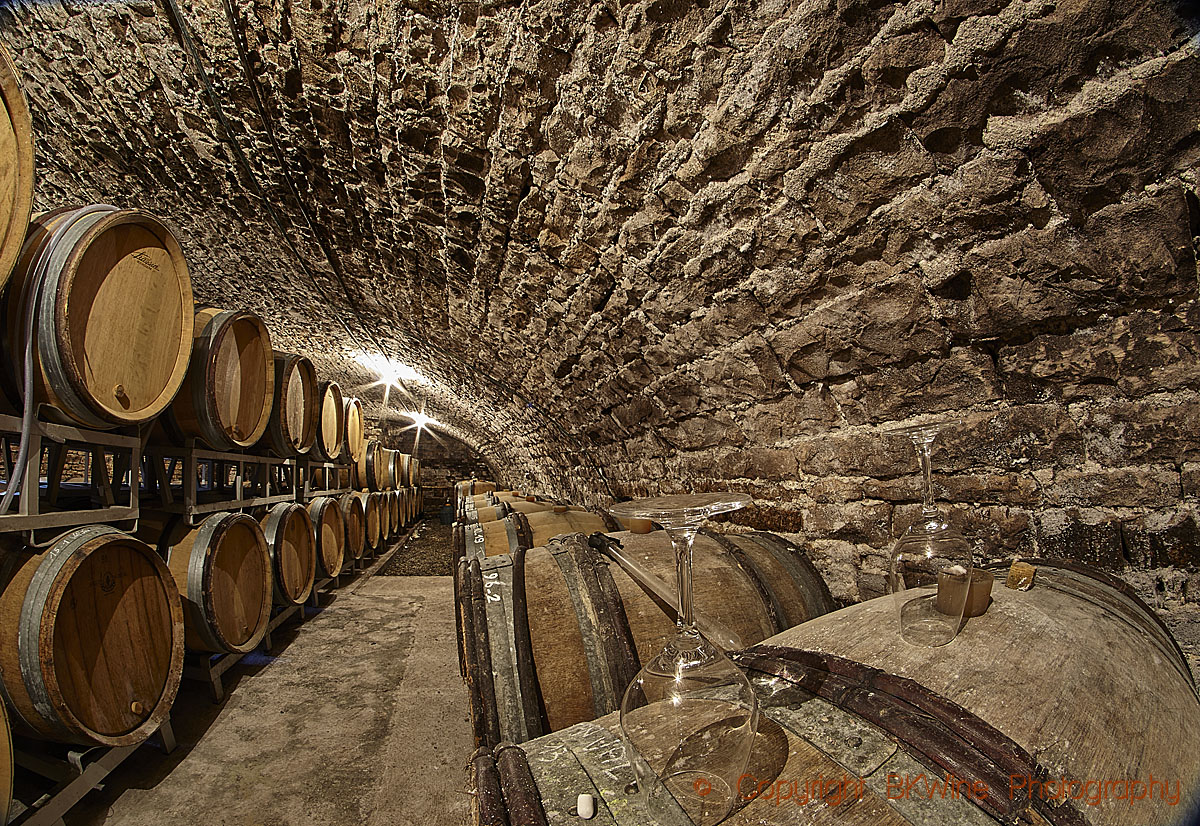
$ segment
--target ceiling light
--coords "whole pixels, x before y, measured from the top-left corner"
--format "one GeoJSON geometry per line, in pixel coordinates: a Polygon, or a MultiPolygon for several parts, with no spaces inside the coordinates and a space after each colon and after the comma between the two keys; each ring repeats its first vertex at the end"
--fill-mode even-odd
{"type": "Polygon", "coordinates": [[[357,363],[377,373],[380,377],[378,383],[399,388],[401,382],[427,383],[428,381],[419,371],[407,364],[387,357],[380,354],[360,351],[354,357],[357,363]]]}
{"type": "Polygon", "coordinates": [[[426,429],[431,426],[440,426],[439,422],[423,413],[407,411],[402,411],[400,415],[410,418],[418,429],[426,429]]]}

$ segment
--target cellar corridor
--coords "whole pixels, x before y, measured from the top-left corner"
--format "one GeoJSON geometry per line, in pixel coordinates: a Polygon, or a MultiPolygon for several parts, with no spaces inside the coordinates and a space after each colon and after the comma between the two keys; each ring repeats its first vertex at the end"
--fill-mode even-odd
{"type": "Polygon", "coordinates": [[[107,778],[104,789],[91,793],[63,819],[68,826],[282,826],[289,823],[316,826],[460,826],[467,816],[464,763],[472,748],[464,694],[455,655],[453,594],[450,577],[379,575],[402,549],[399,543],[352,582],[322,597],[322,609],[301,624],[281,627],[268,656],[256,651],[225,674],[226,700],[215,705],[203,683],[185,681],[174,707],[173,722],[178,748],[165,757],[151,742],[145,745],[107,778]]]}

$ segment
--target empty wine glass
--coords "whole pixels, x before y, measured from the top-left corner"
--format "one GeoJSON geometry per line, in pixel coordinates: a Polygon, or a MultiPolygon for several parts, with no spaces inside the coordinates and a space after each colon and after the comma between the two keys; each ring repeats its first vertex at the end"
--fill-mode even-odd
{"type": "Polygon", "coordinates": [[[709,826],[727,817],[736,802],[738,779],[745,772],[758,723],[758,702],[747,678],[718,647],[700,634],[696,627],[692,583],[692,545],[699,526],[706,517],[747,506],[751,498],[743,494],[712,493],[658,497],[620,503],[608,509],[619,518],[645,517],[661,525],[670,536],[676,559],[679,601],[676,634],[659,653],[648,659],[625,691],[621,707],[620,726],[626,752],[636,775],[640,797],[654,822],[678,820],[680,809],[697,826],[709,826]]]}
{"type": "Polygon", "coordinates": [[[931,475],[931,449],[941,429],[951,423],[942,422],[905,427],[889,431],[891,435],[908,436],[916,447],[923,476],[923,506],[920,519],[908,528],[892,548],[888,584],[895,605],[901,636],[908,643],[919,646],[934,647],[950,643],[957,634],[962,622],[971,575],[971,550],[961,533],[944,520],[934,504],[931,475]]]}

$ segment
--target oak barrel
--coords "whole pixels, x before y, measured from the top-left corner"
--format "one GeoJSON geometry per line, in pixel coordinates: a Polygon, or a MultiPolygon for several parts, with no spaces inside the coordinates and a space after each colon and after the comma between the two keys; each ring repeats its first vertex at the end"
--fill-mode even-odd
{"type": "Polygon", "coordinates": [[[372,491],[378,491],[386,489],[386,472],[384,450],[378,441],[370,440],[365,445],[355,463],[356,487],[372,491]]]}
{"type": "MultiPolygon", "coordinates": [[[[887,596],[824,615],[778,635],[736,657],[756,686],[760,700],[759,736],[740,790],[746,806],[723,822],[734,826],[782,822],[785,815],[821,814],[820,822],[901,825],[1017,823],[1135,826],[1193,823],[1200,773],[1200,704],[1186,663],[1166,628],[1123,582],[1077,563],[1036,559],[1037,573],[1030,591],[1005,588],[1000,570],[987,613],[967,620],[956,640],[940,648],[918,648],[899,639],[894,607],[887,596]]],[[[632,825],[646,820],[626,784],[633,777],[616,736],[616,714],[521,745],[550,826],[578,821],[565,805],[583,791],[596,794],[598,822],[632,825]]],[[[663,821],[660,826],[681,826],[685,821],[663,821]]]]}
{"type": "MultiPolygon", "coordinates": [[[[29,223],[34,185],[34,159],[31,117],[16,69],[6,49],[0,46],[0,99],[4,103],[0,110],[0,158],[4,158],[0,171],[0,292],[4,289],[19,254],[29,223]]],[[[0,798],[0,805],[4,804],[7,798],[0,798]]]]}
{"type": "Polygon", "coordinates": [[[342,455],[342,445],[345,435],[345,406],[339,385],[335,382],[327,381],[320,384],[318,388],[318,414],[317,433],[311,451],[313,457],[325,461],[337,461],[342,455]]]}
{"type": "Polygon", "coordinates": [[[480,523],[460,523],[453,528],[453,541],[456,548],[471,555],[481,554],[488,556],[511,553],[518,548],[528,549],[544,545],[552,538],[559,535],[579,532],[587,534],[606,531],[619,525],[609,517],[603,517],[586,511],[573,510],[562,513],[547,511],[528,514],[515,512],[495,521],[480,523]]]}
{"type": "Polygon", "coordinates": [[[362,500],[355,493],[345,493],[337,499],[343,515],[346,534],[346,554],[355,560],[362,558],[366,545],[365,511],[362,500]]]}
{"type": "Polygon", "coordinates": [[[356,463],[361,459],[366,446],[365,419],[361,402],[358,398],[345,399],[344,426],[342,452],[345,458],[356,463]]]}
{"type": "Polygon", "coordinates": [[[191,364],[179,394],[167,413],[167,429],[176,438],[199,438],[214,450],[231,450],[248,447],[256,443],[267,429],[272,409],[275,365],[268,331],[262,319],[249,311],[202,307],[196,311],[191,364]]]}
{"type": "Polygon", "coordinates": [[[220,653],[244,653],[255,649],[266,632],[272,604],[272,583],[271,560],[264,534],[258,522],[245,513],[215,513],[168,549],[160,548],[168,553],[168,563],[183,601],[186,645],[188,649],[220,653]]]}
{"type": "Polygon", "coordinates": [[[388,492],[388,499],[391,511],[391,519],[394,533],[398,535],[401,529],[407,525],[407,520],[402,512],[401,501],[401,493],[395,489],[388,492]]]}
{"type": "MultiPolygon", "coordinates": [[[[494,745],[502,739],[518,742],[617,710],[625,687],[639,669],[674,633],[674,608],[649,595],[622,567],[588,544],[587,538],[576,534],[541,547],[479,560],[461,559],[458,574],[461,650],[473,653],[477,669],[494,675],[478,689],[485,719],[476,721],[477,745],[494,745]]],[[[801,550],[770,533],[724,535],[701,532],[693,545],[695,604],[747,646],[837,607],[822,580],[801,550]]],[[[643,535],[620,532],[609,535],[624,545],[623,553],[666,583],[675,583],[674,555],[669,537],[662,531],[643,535]]]]}
{"type": "Polygon", "coordinates": [[[373,556],[375,551],[381,547],[380,514],[378,498],[369,492],[359,492],[354,495],[360,499],[364,512],[364,534],[365,542],[364,551],[368,556],[373,556]]]}
{"type": "Polygon", "coordinates": [[[4,703],[0,701],[0,822],[7,823],[11,806],[14,777],[14,759],[12,737],[8,715],[4,703]]]}
{"type": "Polygon", "coordinates": [[[316,541],[312,519],[303,505],[285,502],[274,506],[260,518],[272,561],[274,603],[285,606],[303,604],[309,597],[314,583],[316,566],[316,541]]]}
{"type": "Polygon", "coordinates": [[[274,356],[274,389],[272,410],[265,437],[266,442],[277,456],[295,458],[308,454],[317,436],[317,423],[319,411],[318,384],[314,367],[307,357],[275,351],[274,356]]]}
{"type": "Polygon", "coordinates": [[[346,526],[342,510],[337,500],[330,497],[316,497],[308,504],[308,511],[313,524],[316,541],[316,551],[317,571],[321,577],[335,577],[340,573],[346,562],[346,526]]]}
{"type": "Polygon", "coordinates": [[[172,232],[151,214],[101,205],[56,210],[33,218],[4,297],[4,370],[0,371],[6,395],[19,407],[25,395],[25,342],[32,341],[35,365],[31,379],[34,400],[58,411],[60,420],[96,428],[131,425],[150,420],[166,409],[179,390],[188,369],[194,326],[191,282],[182,251],[172,232]]]}
{"type": "Polygon", "coordinates": [[[0,568],[0,686],[12,712],[13,729],[44,739],[109,746],[134,745],[149,736],[169,714],[182,674],[185,635],[183,611],[177,586],[165,562],[149,545],[110,526],[89,526],[68,531],[47,550],[37,554],[6,547],[0,568]]]}
{"type": "Polygon", "coordinates": [[[420,486],[420,479],[421,459],[414,457],[410,457],[409,468],[409,476],[407,484],[411,486],[420,486]]]}
{"type": "Polygon", "coordinates": [[[388,501],[388,494],[385,492],[374,492],[370,495],[375,498],[378,507],[379,515],[381,544],[391,539],[394,535],[394,527],[392,523],[390,503],[388,501]]]}
{"type": "Polygon", "coordinates": [[[495,482],[478,480],[466,480],[455,483],[455,491],[456,499],[460,499],[477,494],[481,494],[497,490],[498,486],[495,482]]]}

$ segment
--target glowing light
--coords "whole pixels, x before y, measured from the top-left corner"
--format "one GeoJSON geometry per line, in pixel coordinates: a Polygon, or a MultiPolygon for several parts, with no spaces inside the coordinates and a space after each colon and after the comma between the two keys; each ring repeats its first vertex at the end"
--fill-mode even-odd
{"type": "Polygon", "coordinates": [[[419,429],[426,429],[431,426],[438,426],[441,424],[434,419],[421,412],[403,411],[399,414],[409,418],[413,421],[413,425],[419,429]]]}
{"type": "Polygon", "coordinates": [[[361,365],[376,372],[380,378],[378,384],[399,388],[401,382],[424,383],[429,382],[419,371],[407,364],[387,357],[380,354],[361,351],[355,355],[355,360],[361,365]]]}

